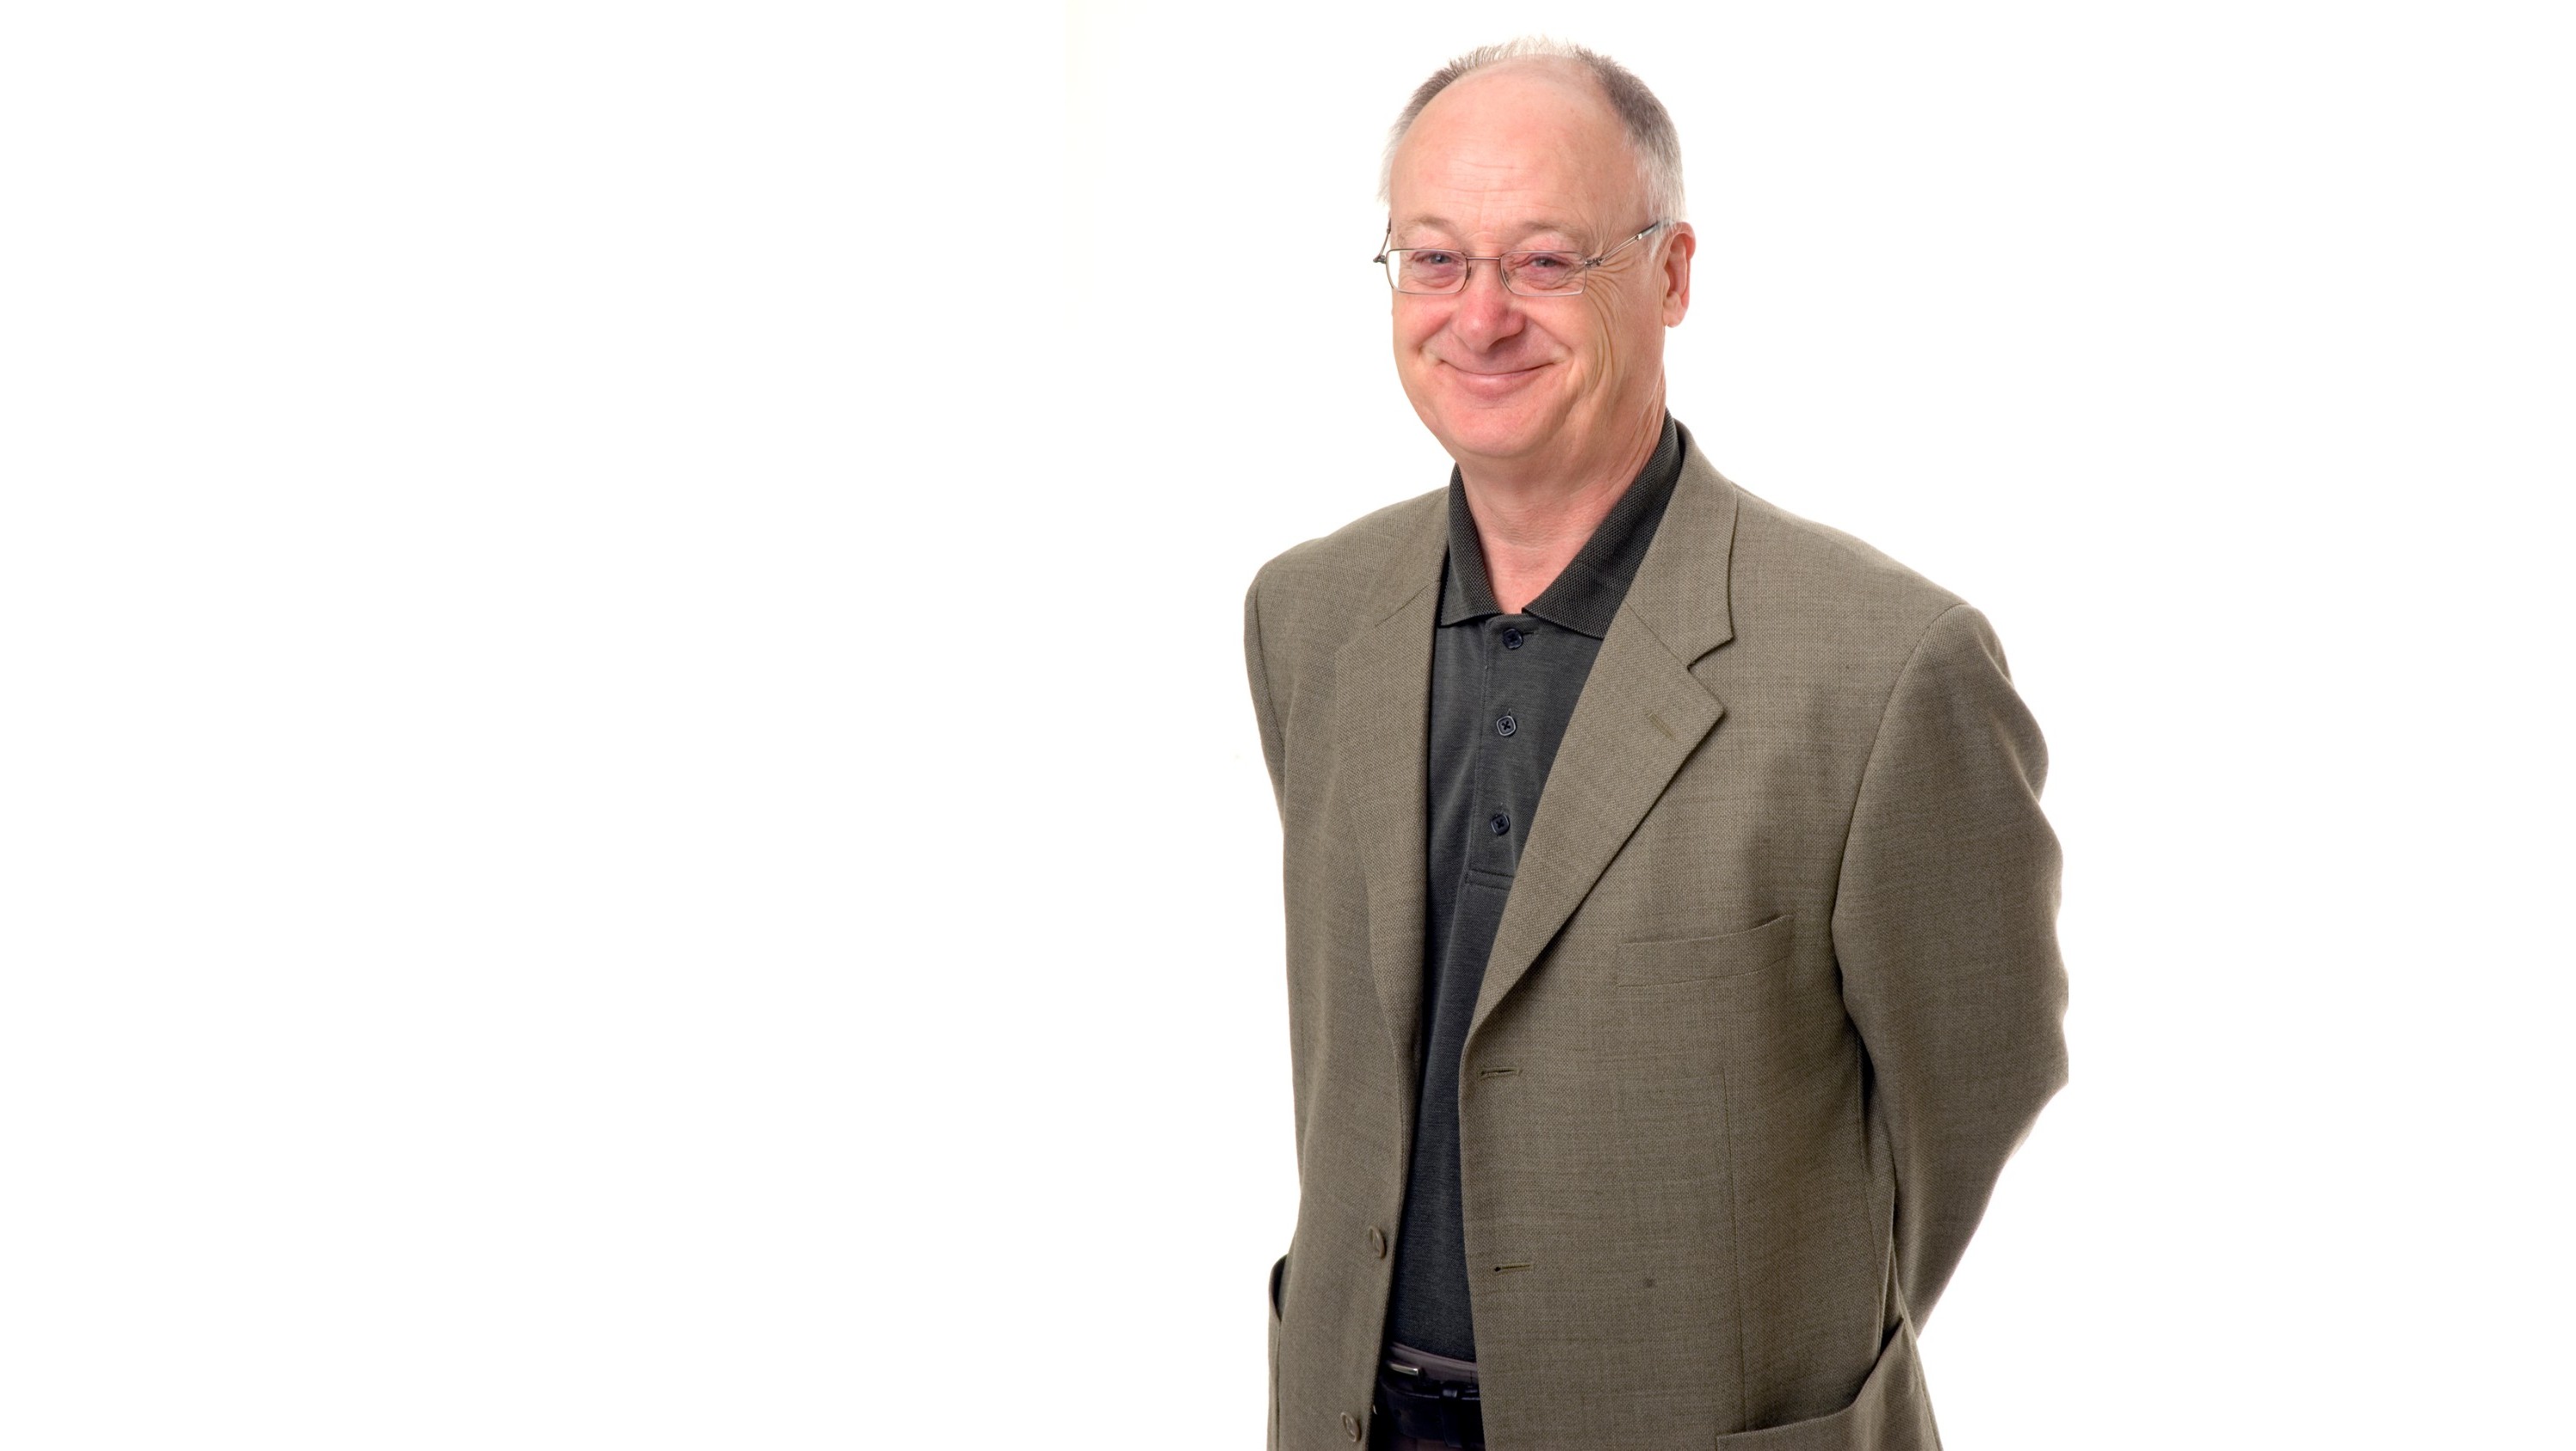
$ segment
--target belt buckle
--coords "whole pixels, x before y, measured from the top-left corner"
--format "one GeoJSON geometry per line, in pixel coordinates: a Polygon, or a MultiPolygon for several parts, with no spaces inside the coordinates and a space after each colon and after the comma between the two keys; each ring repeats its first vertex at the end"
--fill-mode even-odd
{"type": "Polygon", "coordinates": [[[1428,1374],[1424,1368],[1391,1358],[1381,1360],[1384,1410],[1396,1433],[1409,1439],[1454,1448],[1483,1446],[1480,1387],[1476,1382],[1450,1380],[1428,1374]]]}

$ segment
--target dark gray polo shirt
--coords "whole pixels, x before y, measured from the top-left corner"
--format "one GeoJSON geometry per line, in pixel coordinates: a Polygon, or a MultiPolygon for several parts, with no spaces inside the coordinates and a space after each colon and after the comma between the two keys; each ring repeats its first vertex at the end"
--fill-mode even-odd
{"type": "Polygon", "coordinates": [[[1424,1037],[1417,1119],[1385,1338],[1406,1346],[1462,1359],[1474,1359],[1460,1192],[1457,1078],[1463,1043],[1517,864],[1553,759],[1598,652],[1671,496],[1683,460],[1680,432],[1668,414],[1657,450],[1564,571],[1520,614],[1503,614],[1496,604],[1461,480],[1453,468],[1449,498],[1449,551],[1433,651],[1428,746],[1428,819],[1424,1037]]]}

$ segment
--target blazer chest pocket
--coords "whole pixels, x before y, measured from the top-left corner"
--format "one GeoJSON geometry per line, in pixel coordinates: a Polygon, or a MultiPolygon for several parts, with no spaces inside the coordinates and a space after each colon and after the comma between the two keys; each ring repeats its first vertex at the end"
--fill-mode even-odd
{"type": "Polygon", "coordinates": [[[1794,944],[1794,916],[1783,913],[1747,930],[1713,936],[1622,942],[1617,949],[1615,980],[1621,986],[1653,986],[1721,979],[1761,972],[1787,958],[1794,944]]]}

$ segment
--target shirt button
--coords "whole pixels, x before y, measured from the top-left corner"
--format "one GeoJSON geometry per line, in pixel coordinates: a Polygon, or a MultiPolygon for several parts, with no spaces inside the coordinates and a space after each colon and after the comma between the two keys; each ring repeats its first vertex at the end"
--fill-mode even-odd
{"type": "Polygon", "coordinates": [[[1373,1257],[1384,1258],[1387,1248],[1387,1243],[1383,1232],[1373,1224],[1367,1230],[1367,1242],[1373,1257]]]}
{"type": "Polygon", "coordinates": [[[1348,1413],[1343,1413],[1340,1419],[1346,1438],[1356,1443],[1361,1439],[1360,1427],[1358,1421],[1348,1413]]]}
{"type": "Polygon", "coordinates": [[[1502,641],[1506,649],[1515,650],[1520,649],[1524,641],[1523,633],[1515,628],[1506,628],[1502,633],[1502,641]]]}
{"type": "Polygon", "coordinates": [[[1515,734],[1517,729],[1517,723],[1515,717],[1509,714],[1505,714],[1496,721],[1496,728],[1499,735],[1505,737],[1509,737],[1515,734]]]}
{"type": "Polygon", "coordinates": [[[1508,834],[1511,825],[1509,815],[1497,813],[1491,819],[1490,823],[1493,834],[1499,836],[1508,834]]]}

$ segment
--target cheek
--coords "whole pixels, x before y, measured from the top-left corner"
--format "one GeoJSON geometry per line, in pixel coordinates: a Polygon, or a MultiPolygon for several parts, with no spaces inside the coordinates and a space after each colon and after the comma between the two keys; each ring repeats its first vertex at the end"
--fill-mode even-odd
{"type": "Polygon", "coordinates": [[[1396,347],[1400,354],[1410,355],[1415,353],[1439,332],[1443,318],[1433,309],[1409,306],[1399,303],[1393,313],[1393,330],[1396,347]]]}
{"type": "Polygon", "coordinates": [[[1615,357],[1624,351],[1625,335],[1622,328],[1622,309],[1616,305],[1620,301],[1611,289],[1588,290],[1582,297],[1593,345],[1599,350],[1615,357]]]}
{"type": "Polygon", "coordinates": [[[1580,323],[1586,332],[1579,345],[1580,351],[1589,361],[1593,389],[1619,389],[1640,368],[1650,366],[1655,353],[1653,337],[1661,323],[1650,315],[1642,315],[1632,300],[1605,291],[1597,297],[1589,291],[1579,300],[1583,305],[1580,323]]]}
{"type": "Polygon", "coordinates": [[[1575,305],[1551,320],[1547,332],[1567,364],[1565,381],[1579,392],[1589,392],[1619,373],[1628,350],[1612,324],[1612,317],[1593,303],[1588,293],[1582,298],[1568,300],[1575,305]]]}

